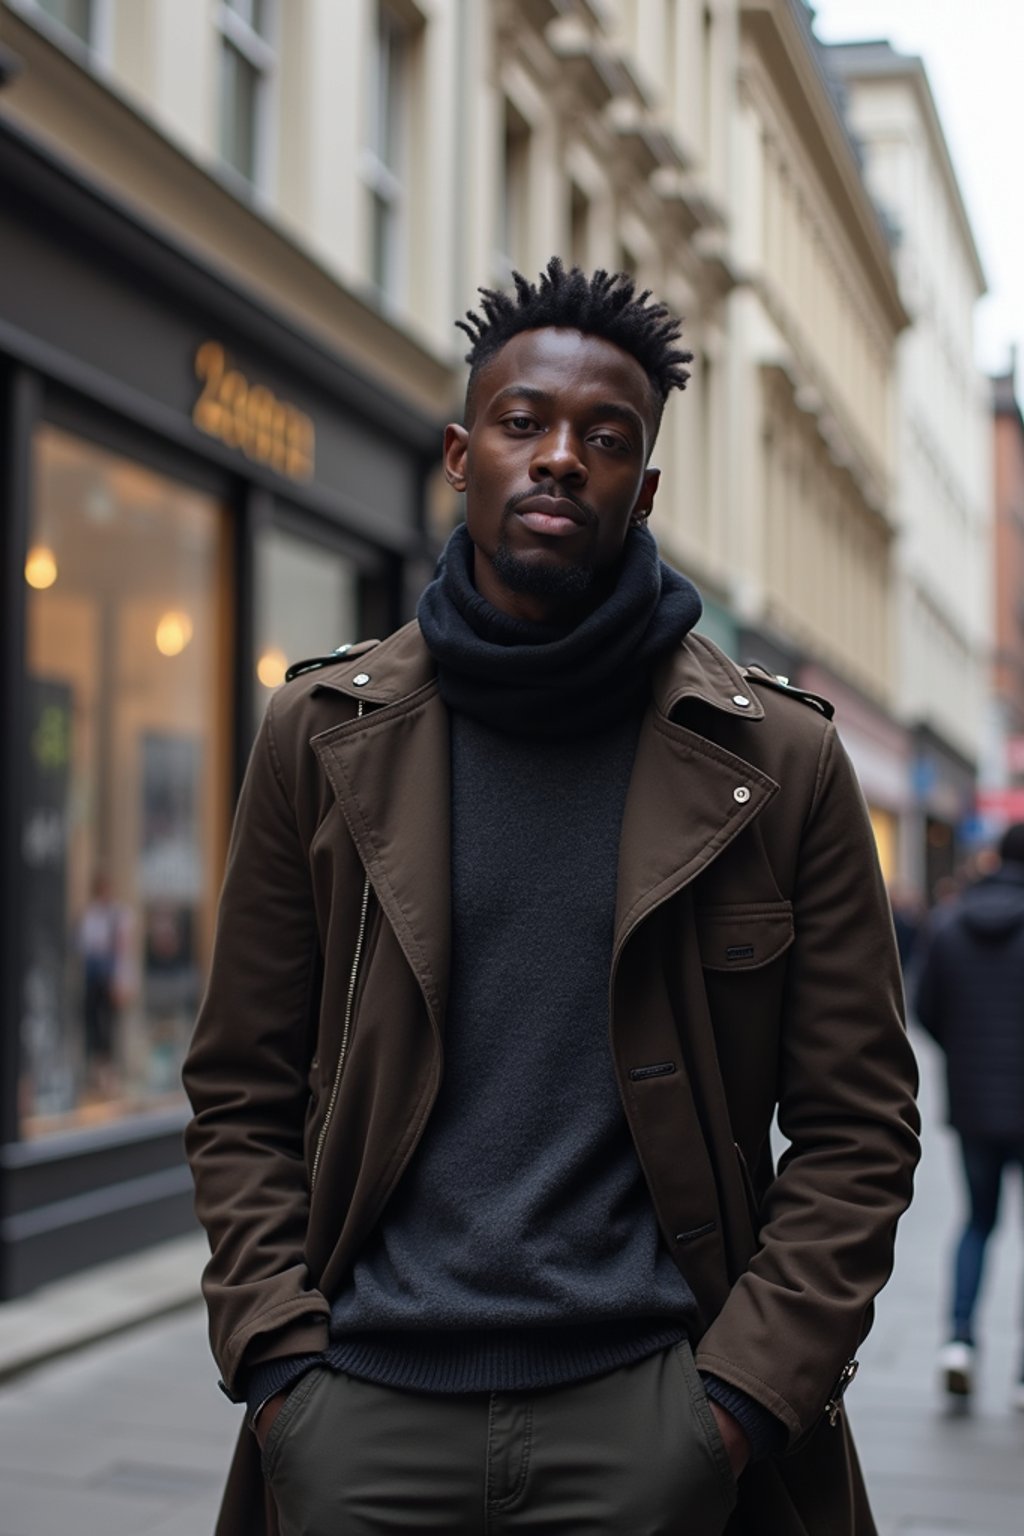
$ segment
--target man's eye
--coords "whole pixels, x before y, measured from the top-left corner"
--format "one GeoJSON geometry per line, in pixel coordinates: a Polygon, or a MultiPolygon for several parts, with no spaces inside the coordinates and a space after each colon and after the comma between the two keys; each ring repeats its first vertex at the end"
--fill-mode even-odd
{"type": "Polygon", "coordinates": [[[523,431],[531,429],[535,424],[534,420],[531,416],[523,414],[517,414],[505,418],[505,424],[518,431],[523,431]]]}
{"type": "Polygon", "coordinates": [[[602,448],[613,451],[625,451],[629,446],[622,438],[615,434],[602,432],[594,434],[591,440],[602,448]]]}

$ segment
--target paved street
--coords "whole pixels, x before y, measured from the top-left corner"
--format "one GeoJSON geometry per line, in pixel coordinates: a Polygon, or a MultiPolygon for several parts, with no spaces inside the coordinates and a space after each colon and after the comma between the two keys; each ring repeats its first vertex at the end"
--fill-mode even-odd
{"type": "MultiPolygon", "coordinates": [[[[16,1378],[0,1389],[0,1536],[208,1536],[238,1415],[215,1388],[199,1308],[190,1309],[16,1378]]],[[[934,1391],[933,1354],[940,1337],[941,1298],[957,1193],[948,1136],[936,1126],[935,1059],[924,1042],[925,1109],[930,1121],[918,1199],[902,1230],[896,1279],[881,1300],[876,1328],[862,1355],[862,1372],[849,1398],[883,1536],[1019,1536],[1024,1526],[1024,1416],[1005,1407],[1017,1360],[1018,1273],[1023,1269],[1019,1189],[1013,1190],[1012,1219],[995,1252],[985,1311],[985,1358],[978,1403],[969,1417],[950,1417],[934,1391]]]]}
{"type": "Polygon", "coordinates": [[[1024,1202],[1019,1181],[1004,1193],[1004,1229],[993,1242],[980,1325],[984,1353],[977,1399],[969,1416],[950,1414],[935,1388],[934,1353],[941,1342],[950,1248],[958,1224],[960,1192],[954,1141],[938,1122],[941,1112],[938,1054],[926,1038],[914,1036],[922,1068],[922,1110],[925,1121],[924,1152],[915,1201],[899,1230],[895,1278],[879,1300],[876,1326],[861,1352],[861,1372],[849,1396],[850,1412],[882,1536],[1020,1536],[1024,1528],[1024,1414],[1012,1412],[1007,1405],[1022,1347],[1019,1327],[1024,1271],[1021,1213],[1024,1202]]]}

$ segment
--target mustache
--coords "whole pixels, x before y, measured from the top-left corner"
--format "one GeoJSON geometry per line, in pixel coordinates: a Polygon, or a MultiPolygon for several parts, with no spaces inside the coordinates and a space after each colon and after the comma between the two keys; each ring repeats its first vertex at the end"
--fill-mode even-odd
{"type": "Polygon", "coordinates": [[[532,488],[515,494],[507,500],[504,514],[509,515],[525,502],[541,500],[546,497],[552,500],[561,500],[569,502],[581,513],[585,526],[593,526],[597,521],[597,514],[591,505],[576,495],[555,485],[552,489],[532,488]]]}

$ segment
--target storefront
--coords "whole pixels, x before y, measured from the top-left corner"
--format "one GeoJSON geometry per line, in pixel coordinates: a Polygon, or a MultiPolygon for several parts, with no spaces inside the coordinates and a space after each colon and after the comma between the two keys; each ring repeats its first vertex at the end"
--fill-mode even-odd
{"type": "Polygon", "coordinates": [[[698,630],[716,644],[731,658],[736,658],[738,651],[738,635],[736,621],[730,609],[705,588],[701,587],[703,610],[698,630]]]}
{"type": "Polygon", "coordinates": [[[764,628],[744,625],[739,628],[737,636],[737,649],[731,654],[743,665],[758,665],[787,680],[794,680],[800,663],[800,653],[777,634],[767,632],[764,628]]]}
{"type": "Polygon", "coordinates": [[[915,814],[919,880],[930,904],[946,899],[954,890],[965,859],[973,850],[965,834],[975,818],[976,768],[928,726],[920,725],[913,732],[912,782],[915,795],[915,814]]]}
{"type": "Polygon", "coordinates": [[[208,962],[232,804],[256,723],[287,662],[396,625],[430,565],[424,490],[439,447],[438,425],[139,223],[11,129],[0,125],[0,489],[4,731],[0,740],[0,917],[0,1298],[18,1294],[56,1275],[187,1229],[193,1217],[180,1137],[186,1114],[178,1075],[208,962]]]}
{"type": "Polygon", "coordinates": [[[908,733],[881,710],[824,668],[811,664],[800,668],[796,679],[801,687],[826,697],[834,704],[837,730],[857,774],[868,809],[883,875],[889,885],[906,880],[909,849],[904,846],[906,824],[912,810],[911,775],[912,750],[908,733]]]}

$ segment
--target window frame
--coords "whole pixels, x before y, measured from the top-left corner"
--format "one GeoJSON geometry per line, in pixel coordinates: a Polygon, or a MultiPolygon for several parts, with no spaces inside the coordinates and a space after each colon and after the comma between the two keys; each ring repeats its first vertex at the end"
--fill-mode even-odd
{"type": "MultiPolygon", "coordinates": [[[[279,42],[281,17],[278,0],[263,0],[265,22],[263,31],[259,31],[237,5],[228,0],[218,0],[213,15],[218,39],[217,96],[218,115],[217,136],[217,156],[220,169],[238,191],[249,196],[265,197],[271,188],[276,172],[276,126],[279,116],[280,70],[279,42]],[[224,129],[226,106],[223,63],[226,50],[233,50],[255,75],[252,139],[253,145],[251,176],[227,158],[224,129]]],[[[252,0],[241,0],[250,11],[252,0]]]]}
{"type": "Polygon", "coordinates": [[[8,0],[10,8],[31,24],[57,46],[77,57],[83,62],[102,71],[109,67],[113,58],[114,12],[115,0],[89,0],[89,18],[88,37],[84,39],[43,7],[42,0],[8,0]]]}
{"type": "Polygon", "coordinates": [[[418,27],[424,24],[421,16],[414,20],[384,0],[374,6],[369,40],[368,93],[364,108],[364,134],[359,159],[359,176],[367,195],[366,271],[373,290],[384,305],[396,307],[405,303],[409,278],[410,138],[410,112],[414,94],[410,77],[418,27]],[[382,261],[378,245],[377,212],[383,206],[390,225],[388,248],[382,261]],[[381,39],[388,37],[388,54],[386,66],[382,58],[381,39]],[[389,163],[386,140],[392,141],[394,163],[389,163]],[[393,103],[398,107],[394,123],[388,119],[393,103]]]}

